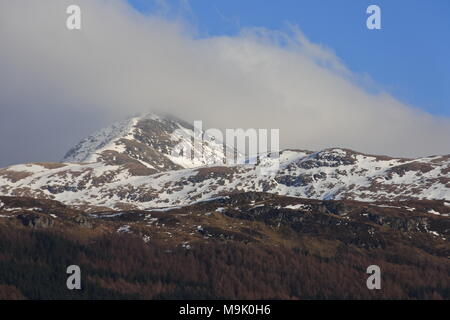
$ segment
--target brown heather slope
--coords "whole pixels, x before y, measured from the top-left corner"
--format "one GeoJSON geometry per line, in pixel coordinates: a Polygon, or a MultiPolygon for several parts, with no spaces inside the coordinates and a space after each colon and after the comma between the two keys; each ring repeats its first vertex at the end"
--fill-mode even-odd
{"type": "Polygon", "coordinates": [[[379,203],[368,203],[353,201],[326,201],[301,199],[262,193],[238,193],[185,207],[148,211],[108,211],[88,214],[53,201],[27,198],[0,197],[0,299],[234,299],[450,299],[450,217],[450,208],[442,201],[414,201],[379,203]],[[66,267],[72,264],[80,265],[82,272],[82,291],[70,291],[66,289],[66,267]],[[374,264],[380,266],[382,271],[382,290],[371,291],[366,288],[366,267],[374,264]]]}

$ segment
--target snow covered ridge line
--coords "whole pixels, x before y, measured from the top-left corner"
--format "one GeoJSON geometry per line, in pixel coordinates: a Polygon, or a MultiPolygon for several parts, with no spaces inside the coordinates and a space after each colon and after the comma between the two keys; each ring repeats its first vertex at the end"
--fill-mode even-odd
{"type": "Polygon", "coordinates": [[[160,208],[183,206],[232,193],[256,191],[303,198],[332,200],[389,201],[420,199],[447,200],[450,206],[450,155],[411,159],[403,159],[368,155],[341,148],[326,149],[318,152],[295,150],[285,150],[278,153],[278,157],[252,157],[258,161],[231,164],[221,163],[226,157],[226,148],[232,149],[219,139],[203,139],[214,134],[202,132],[202,140],[194,141],[196,129],[181,121],[150,115],[130,119],[85,139],[67,154],[73,159],[87,161],[64,163],[36,163],[11,166],[0,170],[0,195],[24,196],[57,200],[69,205],[96,207],[96,211],[160,208]],[[172,153],[182,144],[188,152],[172,153]]]}
{"type": "Polygon", "coordinates": [[[127,120],[115,123],[108,127],[101,130],[86,138],[79,143],[64,156],[63,162],[93,162],[97,161],[97,155],[101,153],[104,150],[109,150],[113,149],[124,151],[117,146],[116,143],[120,138],[131,137],[133,129],[139,118],[134,117],[127,120]]]}
{"type": "Polygon", "coordinates": [[[450,201],[449,157],[434,157],[412,160],[368,156],[342,149],[330,149],[315,153],[291,150],[280,152],[280,168],[275,175],[270,177],[259,174],[258,166],[265,164],[226,166],[205,166],[197,168],[180,169],[140,176],[132,175],[127,165],[106,165],[102,163],[79,164],[71,163],[54,165],[48,164],[19,165],[0,170],[0,194],[55,199],[67,204],[83,206],[95,206],[118,210],[160,208],[183,206],[221,196],[228,193],[258,191],[303,198],[324,199],[348,199],[366,201],[385,201],[419,199],[441,199],[450,201]]]}

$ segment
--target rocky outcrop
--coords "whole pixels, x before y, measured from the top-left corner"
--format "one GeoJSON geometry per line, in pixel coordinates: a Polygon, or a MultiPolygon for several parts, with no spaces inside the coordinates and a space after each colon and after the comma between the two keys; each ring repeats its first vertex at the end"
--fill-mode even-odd
{"type": "Polygon", "coordinates": [[[21,214],[16,217],[22,222],[23,226],[34,228],[48,228],[53,226],[54,224],[54,219],[48,216],[40,214],[21,214]]]}

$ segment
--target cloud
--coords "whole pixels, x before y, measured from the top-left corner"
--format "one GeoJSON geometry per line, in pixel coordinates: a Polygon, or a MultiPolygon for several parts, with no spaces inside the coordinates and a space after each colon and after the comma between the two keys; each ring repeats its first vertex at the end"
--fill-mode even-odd
{"type": "Polygon", "coordinates": [[[36,1],[15,0],[0,2],[0,149],[6,151],[0,160],[0,166],[8,163],[59,159],[77,140],[109,122],[137,112],[167,112],[189,121],[202,120],[208,127],[227,128],[280,128],[281,146],[315,150],[335,146],[351,148],[363,152],[401,156],[417,156],[448,153],[450,119],[434,117],[401,102],[384,92],[370,93],[364,89],[363,78],[352,73],[329,48],[311,42],[296,26],[286,33],[258,28],[244,29],[238,36],[198,38],[190,25],[180,19],[167,19],[160,15],[144,15],[134,10],[125,1],[91,0],[58,0],[36,1]],[[77,3],[82,9],[82,31],[70,31],[65,28],[66,6],[77,3]]]}

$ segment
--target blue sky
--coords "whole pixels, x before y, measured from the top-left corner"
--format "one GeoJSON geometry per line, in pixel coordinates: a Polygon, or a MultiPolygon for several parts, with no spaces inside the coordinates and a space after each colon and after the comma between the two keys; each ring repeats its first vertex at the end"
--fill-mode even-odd
{"type": "MultiPolygon", "coordinates": [[[[350,70],[361,75],[368,74],[376,84],[402,101],[435,115],[450,116],[450,0],[375,0],[369,1],[361,0],[205,0],[167,0],[167,16],[176,16],[180,14],[196,27],[200,37],[205,37],[237,34],[242,27],[263,27],[274,30],[286,30],[287,23],[298,25],[310,40],[330,48],[344,63],[350,70]],[[367,30],[366,25],[366,8],[371,4],[380,5],[382,12],[382,30],[367,30]]],[[[140,11],[149,13],[162,9],[154,3],[163,1],[144,0],[129,0],[132,5],[140,11]]]]}

